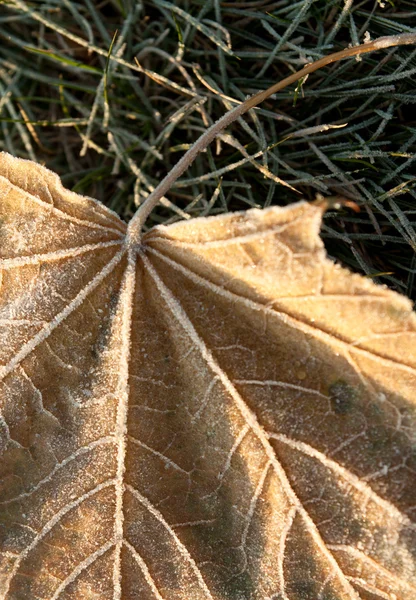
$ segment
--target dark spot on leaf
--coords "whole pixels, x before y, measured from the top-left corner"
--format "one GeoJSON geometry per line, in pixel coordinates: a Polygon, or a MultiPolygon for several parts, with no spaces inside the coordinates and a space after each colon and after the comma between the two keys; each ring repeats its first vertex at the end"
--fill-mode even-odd
{"type": "Polygon", "coordinates": [[[391,440],[386,434],[385,428],[375,426],[369,428],[367,432],[367,436],[371,446],[372,450],[377,452],[384,449],[391,444],[391,440]]]}
{"type": "Polygon", "coordinates": [[[339,380],[330,385],[329,390],[329,395],[332,407],[335,413],[339,415],[344,415],[349,413],[353,410],[355,402],[357,398],[357,393],[355,389],[343,380],[339,380]]]}
{"type": "Polygon", "coordinates": [[[316,584],[308,580],[303,580],[299,578],[292,587],[295,592],[296,597],[302,598],[311,598],[315,597],[318,590],[316,588],[316,584]]]}
{"type": "Polygon", "coordinates": [[[234,578],[230,581],[227,587],[226,593],[229,600],[245,600],[246,598],[250,598],[255,591],[255,585],[249,573],[247,571],[234,578]]]}

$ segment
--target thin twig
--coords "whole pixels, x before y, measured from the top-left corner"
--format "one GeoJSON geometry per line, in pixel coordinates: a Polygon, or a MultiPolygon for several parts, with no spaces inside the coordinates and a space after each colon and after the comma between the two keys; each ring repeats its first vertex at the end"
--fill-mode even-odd
{"type": "Polygon", "coordinates": [[[147,218],[159,201],[170,189],[175,182],[190,165],[199,153],[205,150],[214,139],[220,133],[229,125],[252,108],[256,106],[275,93],[294,83],[306,75],[332,63],[351,57],[393,46],[416,44],[416,34],[403,34],[392,36],[382,37],[370,42],[357,46],[345,49],[322,58],[306,66],[300,70],[277,83],[266,90],[253,95],[244,102],[229,111],[209,128],[191,147],[165,177],[137,210],[128,227],[127,245],[136,245],[140,243],[142,228],[147,218]]]}

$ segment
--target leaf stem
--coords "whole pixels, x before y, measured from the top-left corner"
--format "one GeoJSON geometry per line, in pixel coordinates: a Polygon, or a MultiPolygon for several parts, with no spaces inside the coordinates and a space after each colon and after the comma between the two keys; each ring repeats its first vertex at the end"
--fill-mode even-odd
{"type": "Polygon", "coordinates": [[[205,150],[214,139],[220,133],[229,125],[252,108],[256,106],[272,95],[309,74],[327,65],[343,59],[394,46],[416,44],[416,34],[407,33],[379,38],[361,45],[352,47],[336,52],[307,65],[303,68],[263,91],[257,93],[250,97],[242,103],[230,110],[205,131],[164,178],[138,209],[128,225],[127,242],[128,246],[139,244],[144,223],[151,212],[176,181],[191,164],[199,153],[205,150]]]}

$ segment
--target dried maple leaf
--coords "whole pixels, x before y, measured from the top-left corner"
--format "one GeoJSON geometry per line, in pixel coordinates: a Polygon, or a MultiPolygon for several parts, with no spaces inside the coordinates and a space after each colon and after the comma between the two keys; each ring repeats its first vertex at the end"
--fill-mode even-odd
{"type": "Polygon", "coordinates": [[[415,453],[415,414],[416,321],[408,300],[334,264],[325,257],[319,234],[322,209],[307,203],[196,220],[151,230],[135,248],[124,244],[126,226],[104,206],[63,189],[57,176],[36,164],[0,155],[2,293],[1,298],[1,501],[2,599],[242,599],[323,600],[416,598],[415,453]]]}
{"type": "MultiPolygon", "coordinates": [[[[319,236],[322,208],[302,202],[290,206],[198,219],[168,227],[156,227],[140,239],[140,226],[157,197],[157,193],[127,226],[101,204],[65,190],[56,175],[36,164],[0,154],[0,340],[0,503],[1,599],[14,600],[416,600],[416,404],[415,399],[416,319],[408,300],[336,265],[326,258],[319,236]]],[[[186,163],[186,159],[157,188],[161,194],[186,163]]],[[[395,37],[362,46],[371,49],[399,43],[395,37]]],[[[211,139],[219,127],[215,124],[204,139],[211,139]]],[[[354,48],[338,55],[359,54],[354,48]]]]}

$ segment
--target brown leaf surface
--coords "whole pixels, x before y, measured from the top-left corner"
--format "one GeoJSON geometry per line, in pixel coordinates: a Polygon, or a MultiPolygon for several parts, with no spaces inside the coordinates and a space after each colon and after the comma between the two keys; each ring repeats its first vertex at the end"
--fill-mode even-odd
{"type": "Polygon", "coordinates": [[[0,598],[13,600],[416,600],[416,405],[415,401],[416,323],[409,300],[335,265],[326,258],[319,236],[321,209],[305,203],[200,219],[151,230],[136,250],[124,245],[126,226],[104,206],[63,189],[57,177],[38,165],[2,154],[0,160],[1,345],[0,430],[1,463],[0,534],[1,563],[0,598]]]}

